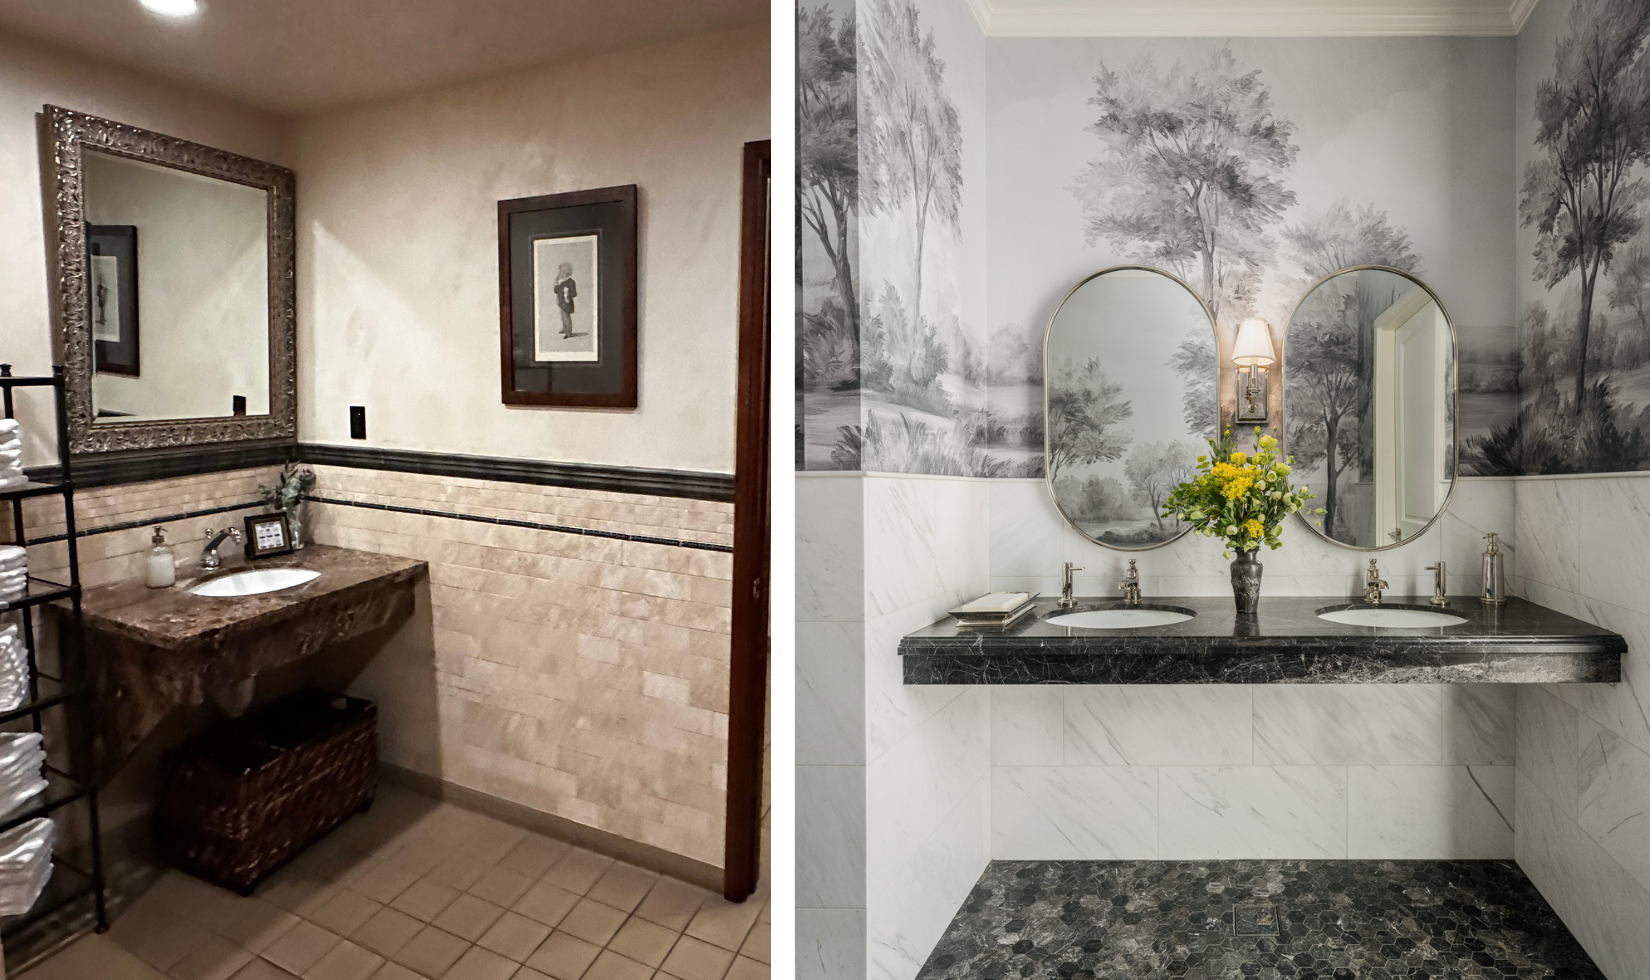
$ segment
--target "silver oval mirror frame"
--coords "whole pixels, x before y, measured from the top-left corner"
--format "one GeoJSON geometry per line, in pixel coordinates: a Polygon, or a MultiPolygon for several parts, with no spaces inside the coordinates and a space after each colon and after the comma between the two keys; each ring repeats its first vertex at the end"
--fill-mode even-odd
{"type": "Polygon", "coordinates": [[[1214,319],[1197,293],[1179,277],[1151,267],[1127,265],[1107,268],[1082,279],[1064,296],[1049,321],[1044,340],[1045,485],[1063,519],[1091,542],[1119,551],[1143,551],[1168,545],[1191,529],[1160,512],[1171,487],[1190,477],[1218,423],[1218,358],[1214,319]],[[1114,357],[1129,365],[1127,375],[1106,368],[1114,357]],[[1137,412],[1136,401],[1148,402],[1137,412]]]}
{"type": "Polygon", "coordinates": [[[1330,542],[1359,551],[1380,551],[1397,547],[1425,533],[1445,511],[1458,479],[1457,340],[1453,324],[1435,292],[1411,274],[1387,266],[1367,265],[1343,268],[1314,284],[1296,306],[1285,333],[1282,362],[1285,446],[1295,460],[1293,481],[1311,486],[1317,496],[1308,506],[1327,510],[1325,514],[1298,513],[1305,525],[1330,542]]]}

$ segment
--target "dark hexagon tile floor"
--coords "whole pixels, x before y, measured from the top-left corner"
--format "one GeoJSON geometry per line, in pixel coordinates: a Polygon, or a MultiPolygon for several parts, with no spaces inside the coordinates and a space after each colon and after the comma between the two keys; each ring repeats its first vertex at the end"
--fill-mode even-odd
{"type": "Polygon", "coordinates": [[[1405,980],[1412,978],[1606,980],[1518,866],[1510,861],[1244,861],[1199,862],[992,861],[919,973],[918,980],[1007,980],[1011,978],[1112,978],[1212,980],[1405,980]]]}

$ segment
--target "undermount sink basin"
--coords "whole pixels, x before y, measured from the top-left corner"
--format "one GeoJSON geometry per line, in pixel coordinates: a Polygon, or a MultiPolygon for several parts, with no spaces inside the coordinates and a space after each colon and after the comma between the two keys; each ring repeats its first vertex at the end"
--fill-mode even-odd
{"type": "Polygon", "coordinates": [[[1344,625],[1390,628],[1428,628],[1455,625],[1467,622],[1467,618],[1453,613],[1426,609],[1374,606],[1319,611],[1316,615],[1321,619],[1344,625]]]}
{"type": "Polygon", "coordinates": [[[262,594],[291,588],[314,580],[321,575],[318,571],[294,568],[274,568],[243,571],[212,579],[190,589],[191,594],[207,597],[238,597],[262,594]]]}
{"type": "Polygon", "coordinates": [[[1070,613],[1050,617],[1045,621],[1053,626],[1094,629],[1127,629],[1163,626],[1187,621],[1193,618],[1193,613],[1171,609],[1155,608],[1112,608],[1070,613]]]}

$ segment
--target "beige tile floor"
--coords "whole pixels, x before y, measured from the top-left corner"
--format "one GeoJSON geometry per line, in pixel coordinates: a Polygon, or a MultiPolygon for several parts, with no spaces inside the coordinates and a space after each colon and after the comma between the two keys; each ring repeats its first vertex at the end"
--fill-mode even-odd
{"type": "Polygon", "coordinates": [[[766,888],[743,904],[730,904],[713,893],[466,810],[385,786],[369,813],[353,818],[245,898],[171,870],[121,915],[105,936],[89,936],[22,975],[28,980],[497,980],[768,980],[770,927],[766,888]]]}

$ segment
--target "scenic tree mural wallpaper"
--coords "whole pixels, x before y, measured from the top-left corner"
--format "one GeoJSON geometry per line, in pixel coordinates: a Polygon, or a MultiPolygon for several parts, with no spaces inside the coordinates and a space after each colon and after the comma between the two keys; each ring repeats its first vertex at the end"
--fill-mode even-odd
{"type": "Polygon", "coordinates": [[[1551,54],[1550,69],[1535,90],[1533,141],[1520,168],[1519,218],[1522,228],[1535,234],[1527,255],[1531,269],[1520,318],[1519,415],[1466,448],[1482,471],[1512,474],[1637,470],[1650,461],[1650,332],[1643,314],[1650,264],[1650,230],[1647,226],[1645,168],[1650,162],[1650,3],[1643,0],[1573,0],[1551,54]]]}
{"type": "MultiPolygon", "coordinates": [[[[1611,321],[1588,340],[1591,364],[1608,355],[1610,380],[1589,369],[1584,405],[1594,454],[1632,455],[1636,428],[1625,422],[1629,365],[1646,362],[1644,288],[1650,285],[1650,244],[1637,244],[1638,185],[1629,173],[1618,183],[1613,245],[1585,254],[1555,238],[1545,271],[1563,282],[1522,310],[1523,356],[1519,358],[1505,261],[1470,243],[1510,238],[1513,223],[1480,174],[1508,167],[1492,150],[1512,133],[1511,115],[1481,112],[1480,78],[1511,62],[1506,47],[1449,39],[1369,39],[1308,46],[1295,39],[1097,39],[993,41],[990,63],[937,26],[935,5],[903,0],[828,0],[799,8],[798,467],[1038,478],[1061,460],[1045,461],[1043,334],[1059,298],[1084,276],[1118,263],[1157,267],[1184,279],[1211,310],[1225,337],[1247,316],[1269,320],[1279,352],[1291,313],[1315,282],[1347,265],[1382,264],[1415,274],[1437,288],[1459,336],[1461,474],[1524,472],[1534,445],[1583,441],[1556,434],[1544,440],[1519,421],[1578,402],[1576,379],[1567,369],[1578,341],[1564,326],[1579,317],[1581,265],[1594,268],[1592,316],[1611,321]],[[1331,110],[1346,94],[1318,90],[1331,64],[1339,77],[1357,77],[1359,113],[1331,110]],[[1544,368],[1556,378],[1543,402],[1529,385],[1531,346],[1554,352],[1544,368]],[[990,72],[990,104],[973,111],[959,81],[990,72]],[[984,254],[985,303],[969,303],[971,250],[984,254]],[[968,224],[969,200],[990,193],[991,236],[968,224]],[[990,126],[990,166],[969,168],[986,135],[969,127],[990,126]]],[[[1356,466],[1330,452],[1343,424],[1357,429],[1365,407],[1330,404],[1287,434],[1315,465],[1356,466]]],[[[1219,355],[1212,337],[1180,338],[1172,366],[1186,377],[1214,375],[1219,355]]],[[[1186,385],[1181,409],[1190,430],[1212,430],[1218,413],[1213,386],[1186,385]]],[[[1332,389],[1333,361],[1299,366],[1301,383],[1284,385],[1290,400],[1332,389]]],[[[1135,488],[1121,475],[1100,493],[1150,500],[1152,478],[1135,488]]],[[[1611,31],[1644,34],[1633,18],[1613,13],[1611,31]]],[[[1091,441],[1098,446],[1131,433],[1125,419],[1091,441]]],[[[1114,379],[1129,365],[1101,362],[1097,371],[1114,379]]],[[[1550,222],[1560,237],[1572,220],[1561,214],[1550,222]]]]}

